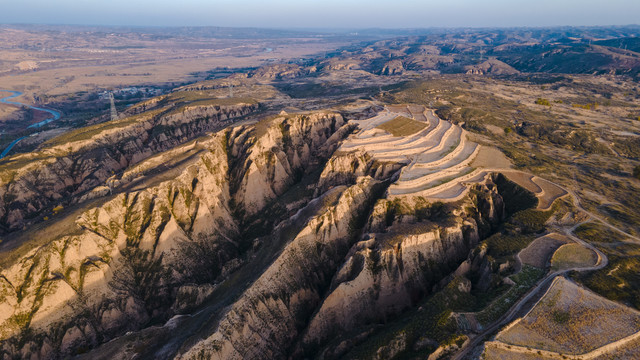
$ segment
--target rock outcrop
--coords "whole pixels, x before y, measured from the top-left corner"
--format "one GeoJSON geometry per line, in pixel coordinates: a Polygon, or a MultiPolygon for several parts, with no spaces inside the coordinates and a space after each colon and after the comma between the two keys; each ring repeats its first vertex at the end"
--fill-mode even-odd
{"type": "Polygon", "coordinates": [[[259,79],[263,80],[282,79],[288,79],[295,78],[308,73],[309,69],[306,69],[298,65],[294,64],[276,64],[270,65],[263,66],[254,71],[250,75],[250,77],[259,79]]]}
{"type": "Polygon", "coordinates": [[[0,231],[14,231],[44,215],[43,211],[59,204],[67,204],[75,197],[100,186],[105,185],[105,181],[114,174],[154,154],[169,149],[205,133],[228,125],[232,120],[251,113],[258,109],[258,103],[239,103],[231,105],[191,105],[182,107],[168,106],[123,119],[100,124],[76,130],[57,139],[50,145],[34,153],[18,155],[0,167],[0,231]]]}
{"type": "Polygon", "coordinates": [[[518,74],[519,71],[507,64],[503,62],[496,59],[489,59],[477,65],[469,65],[464,67],[466,74],[473,75],[483,75],[487,74],[496,75],[509,75],[518,74]]]}
{"type": "Polygon", "coordinates": [[[236,268],[242,265],[243,254],[251,250],[255,239],[245,235],[247,220],[307,173],[324,163],[350,129],[340,115],[332,112],[274,118],[264,134],[257,134],[253,127],[236,127],[212,135],[201,143],[207,150],[196,163],[188,167],[175,179],[141,191],[121,194],[103,205],[85,212],[77,221],[77,228],[73,233],[34,250],[0,273],[0,352],[8,356],[39,358],[60,358],[95,345],[127,331],[139,329],[150,321],[167,320],[173,313],[200,304],[212,290],[210,284],[220,281],[236,268]]]}
{"type": "Polygon", "coordinates": [[[440,204],[417,202],[415,198],[402,201],[379,200],[369,220],[367,231],[362,240],[353,246],[340,270],[334,278],[329,292],[319,309],[311,320],[299,345],[303,349],[315,349],[333,339],[336,334],[346,333],[359,326],[380,322],[413,306],[429,292],[431,288],[459,266],[481,239],[487,236],[487,225],[496,227],[504,217],[503,201],[495,186],[490,180],[484,184],[476,185],[473,194],[460,203],[447,209],[440,204]]]}
{"type": "MultiPolygon", "coordinates": [[[[490,178],[474,187],[471,195],[461,202],[447,205],[431,203],[414,198],[387,200],[381,192],[373,191],[373,185],[379,183],[368,174],[381,174],[384,164],[370,165],[371,158],[358,152],[345,153],[337,152],[327,163],[319,181],[326,189],[335,180],[333,191],[347,185],[336,205],[331,205],[320,215],[310,220],[307,225],[286,248],[274,263],[242,296],[223,317],[213,333],[179,356],[184,359],[203,357],[215,359],[310,357],[333,340],[341,340],[340,336],[359,326],[376,323],[413,306],[467,258],[471,249],[504,219],[504,206],[502,198],[490,178]],[[370,216],[364,204],[377,200],[370,216]],[[345,176],[351,168],[356,176],[345,176]],[[360,233],[359,226],[364,226],[365,234],[360,233]]],[[[380,175],[380,181],[388,181],[394,173],[388,171],[386,179],[380,175]]],[[[325,348],[328,354],[340,351],[325,348]]]]}
{"type": "Polygon", "coordinates": [[[380,72],[381,75],[398,75],[403,73],[405,69],[403,65],[403,62],[400,60],[394,59],[396,60],[387,61],[389,62],[385,63],[381,71],[380,72]]]}
{"type": "MultiPolygon", "coordinates": [[[[75,230],[23,256],[0,273],[0,355],[11,358],[58,359],[99,346],[88,358],[141,356],[150,358],[273,359],[301,358],[324,354],[325,358],[338,358],[372,333],[376,325],[416,306],[460,271],[488,268],[483,256],[471,256],[470,251],[504,221],[506,205],[496,178],[488,175],[468,184],[468,191],[446,204],[417,194],[392,194],[390,190],[410,161],[402,157],[386,157],[383,150],[344,146],[360,135],[349,136],[356,126],[370,126],[370,120],[347,122],[339,113],[320,111],[307,114],[283,114],[264,119],[259,124],[230,127],[197,141],[203,152],[176,177],[139,190],[117,194],[102,204],[84,212],[77,220],[75,230]],[[175,334],[182,334],[170,348],[161,343],[175,334]],[[136,333],[149,345],[136,347],[136,333]],[[102,346],[113,347],[102,355],[102,346]],[[154,331],[162,335],[150,340],[154,331]],[[347,340],[344,334],[357,334],[347,340]]],[[[175,131],[211,115],[210,110],[185,108],[186,115],[163,113],[163,124],[175,131]]],[[[415,341],[399,335],[377,350],[377,358],[394,357],[415,341]]],[[[457,281],[459,291],[468,293],[472,282],[457,281]]],[[[128,178],[138,170],[132,167],[123,176],[128,178]]],[[[186,145],[167,152],[169,158],[186,145]]],[[[404,137],[392,141],[407,142],[413,138],[404,137]]],[[[160,161],[154,157],[139,165],[160,161]]],[[[426,349],[434,340],[424,339],[426,349]]],[[[376,137],[359,141],[379,141],[376,137]]]]}
{"type": "Polygon", "coordinates": [[[353,222],[353,215],[366,211],[379,183],[369,177],[362,177],[357,180],[356,184],[343,191],[336,204],[327,208],[322,214],[309,220],[308,224],[295,238],[262,276],[243,295],[233,306],[221,321],[216,332],[186,352],[181,358],[188,359],[203,356],[215,359],[286,358],[288,350],[304,327],[304,319],[308,318],[321,301],[323,290],[331,280],[338,264],[335,260],[344,257],[355,237],[353,222]]]}

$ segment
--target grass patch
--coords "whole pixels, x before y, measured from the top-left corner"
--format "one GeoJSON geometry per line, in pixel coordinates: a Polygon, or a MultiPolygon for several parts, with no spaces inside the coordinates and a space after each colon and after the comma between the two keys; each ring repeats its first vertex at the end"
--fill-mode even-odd
{"type": "Polygon", "coordinates": [[[622,241],[626,238],[618,233],[598,223],[584,223],[576,228],[574,232],[575,236],[579,237],[579,238],[588,242],[601,243],[610,243],[622,241]]]}
{"type": "Polygon", "coordinates": [[[376,127],[390,133],[396,137],[412,135],[413,134],[424,129],[428,124],[419,121],[402,116],[399,116],[376,127]]]}
{"type": "Polygon", "coordinates": [[[119,120],[109,121],[94,125],[80,128],[51,139],[42,144],[46,147],[52,147],[66,144],[77,141],[85,140],[89,139],[95,135],[108,130],[123,128],[133,124],[145,118],[152,118],[162,112],[163,109],[154,110],[122,119],[119,120]]]}
{"type": "Polygon", "coordinates": [[[522,270],[517,274],[510,277],[515,283],[508,291],[494,301],[486,308],[479,312],[476,317],[479,322],[484,325],[487,325],[494,322],[501,316],[507,312],[509,308],[533,286],[544,274],[544,270],[524,264],[522,270]]]}
{"type": "MultiPolygon", "coordinates": [[[[355,348],[343,358],[348,359],[368,359],[375,358],[376,353],[381,346],[387,345],[400,336],[406,336],[407,344],[405,352],[398,354],[393,358],[401,358],[416,353],[413,349],[413,344],[421,338],[433,339],[441,344],[451,342],[458,338],[456,321],[450,316],[453,311],[468,311],[474,302],[473,295],[459,291],[460,279],[454,279],[443,289],[427,299],[420,306],[421,310],[415,310],[405,313],[394,323],[388,324],[360,345],[355,348]]],[[[436,348],[431,348],[420,354],[425,358],[436,348]]]]}
{"type": "Polygon", "coordinates": [[[564,311],[560,310],[554,310],[552,314],[552,317],[553,321],[559,324],[564,324],[568,322],[570,318],[570,316],[569,312],[564,311]]]}
{"type": "Polygon", "coordinates": [[[585,267],[593,265],[597,262],[597,256],[594,251],[583,246],[580,244],[573,243],[569,244],[566,244],[560,247],[554,254],[551,261],[551,267],[554,271],[574,268],[575,267],[585,267]]]}
{"type": "Polygon", "coordinates": [[[608,299],[625,303],[640,310],[640,246],[623,241],[627,238],[598,223],[586,223],[579,226],[574,232],[576,236],[588,242],[592,243],[605,253],[609,260],[608,265],[602,269],[587,273],[572,273],[573,279],[608,299]]]}
{"type": "Polygon", "coordinates": [[[184,112],[187,108],[192,107],[220,106],[231,106],[241,104],[257,104],[258,102],[254,99],[246,97],[242,97],[238,98],[213,98],[201,99],[194,101],[184,103],[180,102],[178,107],[174,110],[171,111],[168,115],[184,112]]]}
{"type": "Polygon", "coordinates": [[[521,250],[525,248],[535,239],[535,235],[512,235],[500,233],[496,233],[485,240],[488,246],[488,254],[496,259],[518,253],[521,250]]]}

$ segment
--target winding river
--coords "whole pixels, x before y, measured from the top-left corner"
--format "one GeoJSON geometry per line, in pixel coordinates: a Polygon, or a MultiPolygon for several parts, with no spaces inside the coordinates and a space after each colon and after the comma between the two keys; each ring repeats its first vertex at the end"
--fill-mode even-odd
{"type": "MultiPolygon", "coordinates": [[[[26,104],[9,100],[19,96],[23,94],[17,91],[0,89],[0,92],[7,92],[11,94],[11,95],[1,98],[0,99],[0,103],[22,106],[35,110],[42,111],[49,113],[51,117],[37,123],[27,126],[27,129],[32,128],[39,128],[47,124],[56,120],[60,119],[61,115],[58,111],[53,110],[44,108],[36,107],[26,104]]],[[[10,143],[9,146],[0,153],[0,159],[4,158],[9,152],[18,142],[27,137],[28,136],[24,136],[17,139],[10,143]]]]}

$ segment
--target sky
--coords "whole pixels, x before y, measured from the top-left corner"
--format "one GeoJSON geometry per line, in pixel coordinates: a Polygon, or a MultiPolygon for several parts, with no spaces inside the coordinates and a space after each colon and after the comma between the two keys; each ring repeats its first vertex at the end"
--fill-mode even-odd
{"type": "Polygon", "coordinates": [[[421,0],[204,0],[22,0],[14,1],[0,0],[0,24],[67,24],[100,25],[175,26],[210,26],[288,28],[394,28],[543,26],[624,25],[640,23],[640,0],[528,0],[447,0],[443,1],[421,0]]]}

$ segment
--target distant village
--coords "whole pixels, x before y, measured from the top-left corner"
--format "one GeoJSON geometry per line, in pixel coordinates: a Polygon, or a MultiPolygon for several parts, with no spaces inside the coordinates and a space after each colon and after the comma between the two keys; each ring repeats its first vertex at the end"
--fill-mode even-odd
{"type": "Polygon", "coordinates": [[[118,89],[111,91],[103,91],[98,93],[99,99],[109,99],[109,94],[113,93],[114,97],[120,98],[139,97],[150,97],[157,96],[163,93],[163,89],[151,87],[128,87],[126,88],[118,89]]]}

